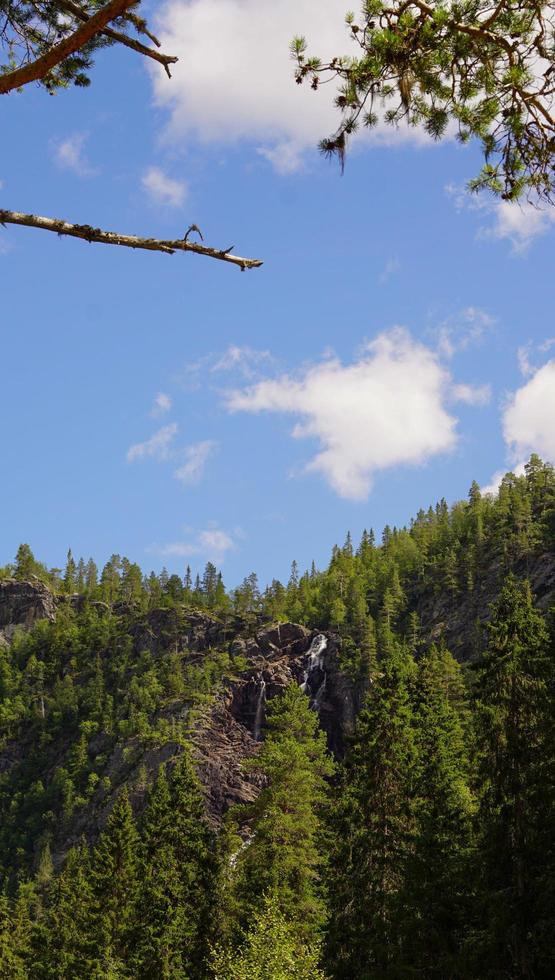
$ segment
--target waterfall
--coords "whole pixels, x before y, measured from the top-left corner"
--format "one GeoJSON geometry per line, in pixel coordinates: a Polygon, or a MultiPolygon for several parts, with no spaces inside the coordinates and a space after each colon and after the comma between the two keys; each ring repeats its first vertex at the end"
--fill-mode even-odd
{"type": "Polygon", "coordinates": [[[308,663],[303,676],[303,680],[300,687],[303,692],[308,695],[311,700],[311,706],[318,710],[326,687],[326,674],[323,664],[323,659],[322,655],[327,646],[327,637],[323,634],[317,634],[312,641],[311,645],[308,652],[308,663]]]}
{"type": "Polygon", "coordinates": [[[261,676],[260,681],[258,697],[253,729],[253,736],[256,741],[260,741],[261,729],[264,718],[264,711],[266,699],[266,683],[263,677],[261,676]]]}

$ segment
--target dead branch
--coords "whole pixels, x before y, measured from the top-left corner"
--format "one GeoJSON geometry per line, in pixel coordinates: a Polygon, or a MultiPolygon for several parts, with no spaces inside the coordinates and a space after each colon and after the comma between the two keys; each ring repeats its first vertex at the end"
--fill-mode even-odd
{"type": "Polygon", "coordinates": [[[121,234],[104,230],[83,224],[73,224],[62,220],[0,209],[0,224],[14,224],[43,230],[66,236],[74,237],[90,242],[128,247],[173,254],[177,251],[191,252],[230,263],[239,267],[242,270],[260,267],[264,263],[259,259],[250,259],[230,254],[230,249],[220,249],[212,248],[196,242],[191,242],[186,239],[164,240],[121,234]]]}

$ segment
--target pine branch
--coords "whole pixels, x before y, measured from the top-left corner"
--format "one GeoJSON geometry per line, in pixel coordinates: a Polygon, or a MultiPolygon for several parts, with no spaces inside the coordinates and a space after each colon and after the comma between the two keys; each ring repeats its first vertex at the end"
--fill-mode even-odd
{"type": "Polygon", "coordinates": [[[120,16],[129,8],[136,5],[137,0],[111,0],[73,33],[52,48],[39,58],[13,71],[0,76],[0,94],[4,94],[9,92],[33,81],[37,81],[45,77],[51,69],[75,53],[88,43],[94,36],[102,32],[109,22],[120,16]]]}
{"type": "Polygon", "coordinates": [[[62,220],[0,209],[0,224],[13,224],[35,228],[92,242],[135,248],[172,254],[177,251],[190,252],[223,261],[238,266],[241,270],[257,268],[263,264],[262,260],[246,258],[230,254],[233,246],[223,249],[213,248],[185,239],[165,240],[120,234],[81,224],[73,224],[62,220]]]}
{"type": "MultiPolygon", "coordinates": [[[[178,57],[166,55],[160,53],[122,32],[106,27],[100,33],[133,50],[162,64],[171,79],[171,76],[168,65],[178,62],[178,57]]],[[[68,0],[56,0],[56,6],[61,10],[71,14],[82,21],[87,23],[90,19],[90,15],[85,12],[79,5],[68,0]]],[[[159,46],[159,40],[155,39],[158,46],[159,46]]],[[[153,39],[155,35],[148,35],[153,39]]]]}

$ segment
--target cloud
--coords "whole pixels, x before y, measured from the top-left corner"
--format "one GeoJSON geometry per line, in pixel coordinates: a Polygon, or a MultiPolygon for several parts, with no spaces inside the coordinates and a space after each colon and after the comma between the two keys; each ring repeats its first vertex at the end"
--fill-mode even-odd
{"type": "Polygon", "coordinates": [[[191,485],[198,484],[202,478],[206,464],[209,458],[213,453],[217,445],[213,440],[206,440],[191,445],[187,447],[182,451],[185,457],[185,462],[174,471],[174,477],[185,485],[191,485]]]}
{"type": "Polygon", "coordinates": [[[305,370],[297,377],[284,375],[275,379],[267,379],[247,388],[228,393],[226,400],[228,411],[256,413],[266,411],[288,413],[299,416],[291,434],[296,438],[310,437],[317,440],[322,448],[307,465],[305,470],[320,472],[335,491],[343,497],[361,501],[368,496],[376,472],[403,464],[418,465],[434,455],[452,450],[456,443],[456,421],[444,406],[453,392],[451,378],[435,353],[416,340],[402,327],[379,335],[365,346],[354,363],[345,366],[336,358],[325,360],[305,370]]]}
{"type": "Polygon", "coordinates": [[[512,395],[503,413],[503,435],[513,459],[520,460],[534,452],[551,462],[555,462],[555,358],[536,370],[527,382],[512,395]]]}
{"type": "Polygon", "coordinates": [[[153,406],[150,414],[154,417],[158,417],[164,414],[170,410],[172,406],[172,401],[169,395],[160,391],[155,397],[153,406]]]}
{"type": "MultiPolygon", "coordinates": [[[[487,494],[495,496],[498,492],[501,482],[507,473],[507,469],[500,469],[494,473],[489,484],[481,488],[482,494],[487,495],[487,494]]],[[[516,477],[524,475],[525,469],[525,463],[521,462],[514,466],[511,472],[513,472],[516,477]]]]}
{"type": "Polygon", "coordinates": [[[241,373],[245,378],[251,378],[259,365],[274,361],[271,353],[267,350],[259,350],[246,346],[230,345],[222,355],[217,356],[217,358],[210,368],[210,373],[237,371],[241,373]]]}
{"type": "Polygon", "coordinates": [[[188,190],[186,182],[176,180],[168,176],[159,167],[150,167],[143,176],[141,181],[142,185],[154,201],[175,207],[181,207],[187,198],[188,190]]]}
{"type": "MultiPolygon", "coordinates": [[[[334,105],[334,86],[323,85],[316,93],[308,85],[296,86],[289,46],[294,35],[307,35],[310,51],[325,59],[344,54],[354,56],[356,50],[345,27],[346,0],[274,0],[270,3],[257,0],[170,0],[158,11],[158,28],[164,48],[180,58],[172,70],[172,85],[156,70],[151,73],[157,102],[169,109],[170,119],[167,136],[172,141],[185,142],[192,134],[205,143],[249,143],[281,173],[291,173],[302,165],[304,152],[337,129],[340,115],[334,105]]],[[[398,129],[383,125],[370,138],[381,142],[432,142],[422,132],[409,127],[398,129]]]]}
{"type": "Polygon", "coordinates": [[[438,340],[438,349],[443,356],[449,358],[456,353],[467,349],[482,342],[488,332],[492,329],[496,322],[496,318],[481,308],[470,306],[465,308],[443,321],[436,333],[438,340]]]}
{"type": "Polygon", "coordinates": [[[537,366],[532,365],[531,357],[537,353],[544,354],[555,345],[555,338],[550,338],[540,344],[536,344],[531,341],[524,345],[518,348],[517,354],[518,358],[519,368],[524,377],[528,377],[535,373],[537,366]]]}
{"type": "Polygon", "coordinates": [[[182,540],[173,542],[151,549],[163,557],[175,557],[188,558],[198,556],[207,561],[211,561],[218,565],[222,564],[228,552],[236,548],[236,542],[230,533],[219,528],[212,522],[207,529],[192,533],[192,538],[188,540],[182,540]]]}
{"type": "Polygon", "coordinates": [[[533,239],[546,233],[555,221],[555,207],[549,206],[540,209],[529,203],[517,204],[509,202],[500,202],[493,208],[494,220],[493,225],[482,230],[482,236],[497,239],[507,239],[511,241],[514,253],[523,253],[529,248],[533,239]]]}
{"type": "Polygon", "coordinates": [[[401,266],[399,259],[396,257],[391,257],[386,263],[379,277],[379,281],[381,284],[385,284],[400,270],[401,266]]]}
{"type": "Polygon", "coordinates": [[[128,462],[133,462],[140,459],[149,458],[153,458],[159,461],[164,461],[170,458],[171,453],[170,447],[178,431],[178,427],[177,423],[171,423],[159,429],[150,439],[144,442],[133,445],[128,449],[126,456],[128,462]]]}
{"type": "Polygon", "coordinates": [[[491,389],[490,385],[474,386],[467,384],[455,384],[453,390],[453,400],[465,403],[471,406],[483,406],[488,404],[491,399],[491,389]]]}
{"type": "Polygon", "coordinates": [[[268,366],[274,363],[274,358],[268,350],[258,350],[247,345],[241,346],[232,344],[224,352],[212,352],[197,360],[186,365],[178,380],[184,387],[190,390],[196,390],[204,383],[207,375],[228,374],[234,374],[243,380],[253,380],[261,376],[260,371],[262,366],[268,366]]]}
{"type": "Polygon", "coordinates": [[[555,220],[555,207],[548,205],[537,206],[529,202],[511,202],[469,193],[453,185],[448,185],[445,190],[453,199],[457,210],[463,209],[478,212],[491,217],[491,222],[479,228],[477,237],[485,239],[507,240],[511,242],[513,254],[522,254],[526,252],[534,239],[548,232],[555,220]]]}
{"type": "Polygon", "coordinates": [[[55,160],[62,169],[68,170],[83,178],[94,176],[98,172],[90,163],[84,151],[84,146],[88,138],[88,134],[83,132],[78,132],[69,136],[64,140],[52,143],[55,160]]]}

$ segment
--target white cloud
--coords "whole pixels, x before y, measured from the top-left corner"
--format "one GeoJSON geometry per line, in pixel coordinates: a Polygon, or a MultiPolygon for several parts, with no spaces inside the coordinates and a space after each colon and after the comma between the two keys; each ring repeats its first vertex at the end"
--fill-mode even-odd
{"type": "Polygon", "coordinates": [[[247,345],[241,346],[232,344],[223,353],[212,352],[193,362],[186,364],[184,370],[177,380],[185,387],[190,390],[197,390],[206,380],[206,376],[226,373],[233,374],[244,380],[253,380],[260,376],[260,371],[263,366],[267,367],[275,361],[272,355],[268,350],[255,349],[247,345]]]}
{"type": "Polygon", "coordinates": [[[455,384],[453,390],[453,400],[462,402],[472,406],[483,406],[488,404],[491,399],[491,388],[489,385],[475,386],[464,384],[455,384]]]}
{"type": "Polygon", "coordinates": [[[379,281],[381,284],[385,284],[399,271],[401,267],[399,259],[396,257],[391,257],[386,263],[379,277],[379,281]]]}
{"type": "Polygon", "coordinates": [[[254,349],[249,346],[244,346],[230,345],[222,355],[217,356],[217,358],[210,368],[211,373],[237,371],[244,377],[248,378],[252,377],[257,367],[262,364],[272,362],[273,358],[271,354],[268,350],[260,350],[254,349]]]}
{"type": "Polygon", "coordinates": [[[182,451],[186,461],[174,471],[174,477],[185,485],[193,485],[199,483],[202,478],[207,461],[214,451],[217,444],[211,440],[206,440],[191,445],[187,447],[182,451]]]}
{"type": "Polygon", "coordinates": [[[150,414],[154,417],[158,417],[164,414],[170,410],[172,406],[172,401],[169,395],[163,392],[158,392],[154,400],[154,404],[150,414]]]}
{"type": "Polygon", "coordinates": [[[535,452],[551,462],[555,462],[555,360],[550,360],[532,374],[531,378],[513,394],[503,413],[503,435],[512,455],[513,459],[521,459],[535,452]]]}
{"type": "Polygon", "coordinates": [[[176,180],[170,177],[157,167],[150,167],[143,176],[141,183],[154,201],[174,207],[180,207],[184,202],[187,196],[188,190],[186,182],[176,180]]]}
{"type": "Polygon", "coordinates": [[[211,561],[218,565],[222,564],[227,553],[236,547],[236,543],[232,535],[222,529],[218,528],[216,524],[210,524],[207,529],[192,533],[192,539],[172,542],[165,545],[151,549],[164,557],[178,557],[187,558],[198,556],[207,561],[211,561]]]}
{"type": "Polygon", "coordinates": [[[496,318],[481,308],[470,306],[461,310],[448,318],[442,323],[437,331],[438,343],[438,349],[443,356],[450,358],[457,352],[463,351],[474,345],[481,343],[488,332],[492,329],[496,322],[496,318]]]}
{"type": "MultiPolygon", "coordinates": [[[[193,134],[207,143],[250,142],[280,172],[289,173],[301,166],[304,150],[316,147],[320,139],[336,130],[340,115],[334,105],[334,85],[323,85],[317,93],[307,85],[297,86],[294,80],[294,66],[289,53],[289,45],[294,35],[306,35],[310,51],[325,59],[344,54],[353,56],[357,51],[345,27],[346,0],[274,0],[270,3],[251,0],[169,0],[158,13],[158,30],[165,48],[180,59],[172,69],[172,81],[170,86],[162,72],[154,70],[152,76],[157,102],[170,110],[168,137],[181,142],[193,134]]],[[[397,130],[385,125],[374,132],[372,139],[382,142],[412,141],[432,143],[421,131],[406,127],[397,130]]]]}
{"type": "Polygon", "coordinates": [[[97,172],[91,165],[85,153],[84,147],[89,134],[80,131],[69,136],[64,140],[53,143],[53,150],[55,159],[58,165],[62,168],[70,171],[81,177],[87,177],[94,176],[97,172]]]}
{"type": "Polygon", "coordinates": [[[445,190],[453,199],[457,210],[465,209],[488,215],[492,218],[490,224],[482,226],[478,232],[478,237],[487,239],[506,240],[511,241],[513,254],[522,254],[526,252],[535,238],[548,232],[555,219],[555,207],[547,205],[537,207],[529,202],[516,202],[504,201],[481,195],[471,194],[454,185],[448,185],[445,190]]]}
{"type": "Polygon", "coordinates": [[[227,406],[230,411],[260,412],[267,411],[290,413],[300,417],[291,434],[296,438],[313,437],[323,447],[305,468],[322,473],[332,488],[343,497],[358,500],[366,499],[376,472],[402,464],[420,464],[433,455],[453,449],[456,443],[456,419],[447,412],[445,405],[452,393],[451,378],[434,352],[412,338],[405,329],[396,328],[367,343],[354,364],[344,365],[336,358],[323,361],[307,369],[297,378],[285,375],[272,380],[267,379],[245,389],[233,391],[227,395],[227,406]]]}
{"type": "MultiPolygon", "coordinates": [[[[500,469],[494,473],[489,484],[481,488],[482,494],[489,494],[495,496],[497,493],[502,480],[507,473],[507,469],[500,469]]],[[[525,473],[525,462],[521,462],[512,467],[512,471],[516,477],[521,476],[525,473]]]]}
{"type": "Polygon", "coordinates": [[[518,358],[519,368],[524,377],[528,377],[535,373],[537,367],[532,363],[531,359],[536,353],[544,354],[552,348],[555,344],[555,338],[550,338],[541,343],[536,344],[531,341],[524,345],[518,348],[517,354],[518,358]]]}
{"type": "Polygon", "coordinates": [[[555,207],[546,206],[540,209],[529,203],[520,204],[502,201],[496,204],[493,210],[494,222],[492,226],[482,230],[483,236],[498,239],[507,239],[511,241],[514,253],[523,253],[528,249],[533,239],[546,233],[555,221],[555,207]]]}
{"type": "Polygon", "coordinates": [[[178,431],[178,427],[177,423],[171,423],[159,429],[150,439],[144,442],[133,445],[128,449],[126,456],[128,462],[133,462],[140,459],[149,458],[153,458],[159,461],[164,461],[170,458],[171,454],[170,447],[178,431]]]}

